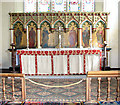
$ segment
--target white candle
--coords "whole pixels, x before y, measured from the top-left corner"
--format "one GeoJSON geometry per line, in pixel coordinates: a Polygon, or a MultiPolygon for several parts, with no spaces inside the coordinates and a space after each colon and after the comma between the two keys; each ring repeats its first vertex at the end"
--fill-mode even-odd
{"type": "Polygon", "coordinates": [[[92,49],[92,25],[90,25],[90,45],[92,49]]]}
{"type": "Polygon", "coordinates": [[[28,32],[29,34],[28,29],[28,25],[27,27],[27,50],[29,47],[29,37],[28,32]]]}
{"type": "Polygon", "coordinates": [[[92,25],[90,25],[90,39],[92,39],[92,25]]]}
{"type": "Polygon", "coordinates": [[[61,39],[61,35],[59,35],[59,39],[61,39]]]}
{"type": "Polygon", "coordinates": [[[59,35],[59,48],[61,48],[61,35],[59,35]]]}

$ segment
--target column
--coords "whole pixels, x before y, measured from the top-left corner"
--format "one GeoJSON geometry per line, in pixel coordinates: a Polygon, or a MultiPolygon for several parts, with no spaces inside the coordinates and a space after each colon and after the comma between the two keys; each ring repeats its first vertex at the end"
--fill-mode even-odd
{"type": "Polygon", "coordinates": [[[90,46],[92,49],[92,25],[90,25],[90,46]]]}
{"type": "Polygon", "coordinates": [[[79,33],[79,42],[80,48],[83,48],[81,41],[82,33],[82,26],[80,26],[79,33]]]}
{"type": "Polygon", "coordinates": [[[39,27],[37,31],[38,35],[37,33],[38,40],[37,47],[40,48],[42,47],[40,45],[41,41],[41,37],[40,33],[40,29],[39,27]]]}
{"type": "Polygon", "coordinates": [[[107,51],[107,62],[108,60],[107,64],[108,62],[107,66],[110,67],[110,53],[111,52],[107,51]]]}
{"type": "Polygon", "coordinates": [[[13,35],[14,29],[11,29],[11,43],[13,43],[13,35]]]}

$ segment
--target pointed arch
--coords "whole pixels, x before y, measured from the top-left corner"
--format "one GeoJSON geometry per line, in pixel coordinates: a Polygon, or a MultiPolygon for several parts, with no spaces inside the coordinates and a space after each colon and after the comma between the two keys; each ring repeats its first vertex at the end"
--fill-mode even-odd
{"type": "Polygon", "coordinates": [[[68,29],[70,25],[73,21],[76,25],[78,29],[79,27],[78,23],[74,20],[72,20],[68,23],[67,27],[68,29]]]}
{"type": "Polygon", "coordinates": [[[15,29],[15,28],[18,23],[24,28],[24,26],[21,21],[16,21],[13,25],[13,29],[15,29]]]}
{"type": "Polygon", "coordinates": [[[50,29],[51,27],[50,23],[46,20],[44,21],[42,21],[40,25],[40,29],[44,23],[48,23],[46,24],[49,25],[50,29]]]}
{"type": "Polygon", "coordinates": [[[37,30],[38,27],[37,24],[34,20],[32,20],[27,22],[27,26],[31,24],[31,23],[35,23],[34,24],[37,30]]]}
{"type": "Polygon", "coordinates": [[[55,21],[54,25],[54,29],[59,22],[60,22],[63,28],[65,28],[65,25],[63,21],[59,20],[55,21]]]}
{"type": "Polygon", "coordinates": [[[106,28],[106,24],[105,21],[104,21],[100,19],[96,22],[95,27],[96,28],[99,23],[103,23],[101,24],[105,27],[103,28],[106,28]]]}
{"type": "Polygon", "coordinates": [[[22,20],[18,17],[13,23],[13,25],[18,22],[21,22],[19,23],[24,24],[22,20]]]}
{"type": "Polygon", "coordinates": [[[92,22],[88,20],[84,20],[81,24],[81,28],[85,23],[85,22],[90,23],[88,24],[92,25],[92,22]]]}

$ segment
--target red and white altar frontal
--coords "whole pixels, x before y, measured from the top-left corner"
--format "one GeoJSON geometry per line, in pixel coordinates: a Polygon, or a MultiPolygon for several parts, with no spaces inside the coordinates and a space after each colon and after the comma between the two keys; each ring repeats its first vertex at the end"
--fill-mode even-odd
{"type": "Polygon", "coordinates": [[[89,71],[97,71],[101,70],[101,66],[102,50],[94,50],[96,49],[90,50],[81,50],[77,49],[67,50],[47,50],[43,49],[39,50],[29,49],[26,49],[22,50],[17,50],[17,54],[19,55],[20,63],[20,67],[21,73],[23,73],[27,75],[65,75],[82,74],[86,74],[88,70],[89,71]]]}

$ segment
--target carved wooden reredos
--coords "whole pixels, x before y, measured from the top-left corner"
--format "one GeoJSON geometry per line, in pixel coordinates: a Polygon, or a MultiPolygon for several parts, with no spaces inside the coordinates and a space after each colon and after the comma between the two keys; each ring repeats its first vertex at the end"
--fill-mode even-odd
{"type": "Polygon", "coordinates": [[[98,47],[102,47],[103,42],[106,41],[106,33],[108,17],[109,13],[103,12],[59,12],[55,13],[45,12],[43,13],[9,13],[10,17],[10,21],[11,39],[11,43],[15,43],[17,49],[18,48],[28,48],[26,47],[33,48],[41,48],[39,47],[46,48],[60,48],[58,47],[67,48],[89,48],[94,47],[94,48],[98,47]],[[61,38],[61,46],[59,46],[60,42],[59,38],[61,38]]]}

